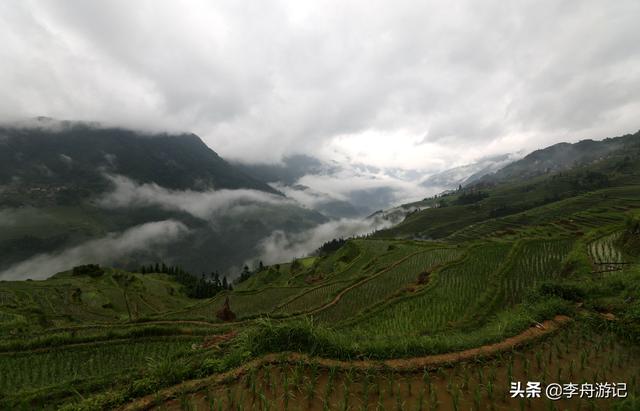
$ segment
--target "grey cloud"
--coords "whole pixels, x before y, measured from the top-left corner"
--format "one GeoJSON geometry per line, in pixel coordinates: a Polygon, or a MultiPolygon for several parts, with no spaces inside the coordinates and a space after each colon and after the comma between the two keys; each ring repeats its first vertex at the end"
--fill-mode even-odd
{"type": "MultiPolygon", "coordinates": [[[[399,131],[426,136],[424,143],[442,147],[436,154],[449,164],[463,148],[476,147],[475,158],[494,153],[498,144],[502,153],[567,139],[604,137],[636,130],[640,97],[629,91],[640,89],[640,50],[638,46],[640,2],[625,0],[605,3],[595,0],[558,2],[553,0],[510,2],[464,0],[455,5],[441,1],[334,1],[325,2],[283,1],[271,2],[194,0],[185,5],[171,2],[119,0],[99,3],[75,0],[42,2],[4,2],[0,7],[0,59],[5,62],[0,69],[0,116],[4,119],[45,115],[61,118],[104,121],[128,126],[194,131],[224,156],[247,161],[273,162],[288,154],[315,152],[340,136],[358,134],[370,130],[395,136],[399,131]]],[[[396,166],[417,167],[398,160],[396,166]]]]}
{"type": "Polygon", "coordinates": [[[122,258],[137,252],[153,249],[171,243],[187,233],[188,229],[184,224],[171,220],[152,222],[130,228],[121,233],[112,233],[98,239],[88,241],[82,244],[57,253],[41,254],[16,264],[0,273],[0,279],[5,280],[44,279],[58,272],[67,270],[77,265],[90,263],[111,264],[122,258]]]}

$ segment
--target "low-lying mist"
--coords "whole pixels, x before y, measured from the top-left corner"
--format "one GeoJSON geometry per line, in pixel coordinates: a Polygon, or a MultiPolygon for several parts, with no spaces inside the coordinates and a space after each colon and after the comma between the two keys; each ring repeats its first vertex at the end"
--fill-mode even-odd
{"type": "Polygon", "coordinates": [[[56,253],[39,254],[25,261],[16,264],[0,273],[0,280],[44,279],[58,272],[64,271],[78,265],[91,263],[106,264],[111,264],[134,253],[150,250],[156,250],[176,240],[188,232],[187,226],[177,221],[167,220],[148,223],[133,227],[121,233],[110,233],[103,237],[88,241],[80,245],[66,249],[56,253]]]}
{"type": "Polygon", "coordinates": [[[177,190],[171,190],[152,183],[140,184],[124,176],[118,175],[108,175],[107,178],[114,184],[114,189],[98,199],[98,205],[105,208],[123,208],[155,206],[165,210],[185,212],[203,220],[209,220],[217,217],[241,214],[247,207],[252,208],[257,204],[292,205],[293,201],[284,197],[257,190],[247,189],[224,189],[207,191],[177,190]]]}
{"type": "Polygon", "coordinates": [[[259,260],[266,264],[272,264],[290,261],[295,258],[304,257],[315,251],[325,242],[338,238],[346,238],[363,235],[382,229],[387,228],[393,225],[392,221],[378,217],[363,219],[343,219],[330,221],[305,231],[297,233],[288,233],[281,230],[274,231],[271,235],[261,240],[257,246],[258,254],[254,261],[259,260]]]}

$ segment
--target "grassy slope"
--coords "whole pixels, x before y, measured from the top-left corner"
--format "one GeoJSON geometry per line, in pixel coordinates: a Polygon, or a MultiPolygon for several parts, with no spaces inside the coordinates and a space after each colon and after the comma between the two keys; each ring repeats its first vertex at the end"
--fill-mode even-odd
{"type": "MultiPolygon", "coordinates": [[[[492,187],[478,189],[489,195],[485,198],[472,204],[458,204],[460,193],[454,193],[440,198],[446,206],[428,208],[408,216],[401,224],[377,234],[379,238],[445,238],[461,230],[480,223],[508,216],[525,215],[528,210],[538,210],[547,203],[551,208],[564,206],[560,201],[565,199],[570,203],[581,199],[582,195],[599,197],[600,203],[607,199],[608,190],[618,186],[620,190],[628,189],[627,198],[639,200],[638,194],[640,181],[640,163],[616,157],[566,172],[550,175],[545,175],[523,181],[509,182],[492,187]],[[605,181],[590,176],[591,172],[605,177],[605,181]]],[[[524,224],[539,224],[535,220],[524,224]]],[[[542,209],[542,214],[547,214],[546,209],[542,209]]]]}
{"type": "Polygon", "coordinates": [[[99,277],[73,276],[70,272],[60,273],[46,280],[40,281],[0,281],[0,333],[5,334],[15,334],[35,331],[45,328],[69,327],[97,323],[119,323],[127,321],[138,320],[159,312],[163,312],[195,303],[183,294],[181,286],[164,274],[154,274],[142,275],[108,268],[106,273],[99,277]]]}

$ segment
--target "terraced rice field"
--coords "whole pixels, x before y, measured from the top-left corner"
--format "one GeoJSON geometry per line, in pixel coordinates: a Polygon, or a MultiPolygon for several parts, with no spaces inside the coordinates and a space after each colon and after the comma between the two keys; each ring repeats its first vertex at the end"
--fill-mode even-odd
{"type": "Polygon", "coordinates": [[[603,265],[602,269],[605,269],[609,266],[616,266],[614,265],[625,263],[626,260],[623,254],[619,249],[616,244],[622,235],[622,232],[616,232],[600,238],[592,242],[588,246],[588,252],[594,264],[599,265],[603,265]]]}
{"type": "Polygon", "coordinates": [[[406,287],[413,283],[417,283],[420,274],[437,266],[449,263],[462,256],[463,251],[457,248],[445,248],[425,251],[409,256],[395,265],[366,281],[346,291],[337,303],[313,315],[318,320],[325,323],[333,323],[350,317],[373,305],[384,301],[395,294],[405,291],[406,287]]]}
{"type": "Polygon", "coordinates": [[[349,328],[349,332],[369,338],[386,338],[403,335],[422,335],[436,332],[464,319],[465,315],[475,311],[475,303],[488,291],[489,277],[496,273],[508,254],[512,244],[498,243],[485,246],[472,248],[464,260],[435,273],[429,280],[429,284],[426,290],[414,296],[410,296],[388,306],[384,306],[365,317],[349,328]]]}
{"type": "Polygon", "coordinates": [[[539,207],[535,209],[470,225],[450,235],[447,239],[457,242],[462,242],[485,237],[511,235],[523,235],[523,229],[531,230],[531,226],[538,226],[548,233],[555,235],[562,233],[569,234],[586,231],[590,229],[624,221],[624,216],[620,214],[620,209],[627,209],[635,204],[640,207],[640,202],[637,198],[640,193],[640,187],[634,186],[600,190],[600,191],[586,194],[539,207]],[[608,200],[603,204],[603,199],[608,200]]]}
{"type": "Polygon", "coordinates": [[[274,311],[278,314],[285,314],[289,315],[303,312],[307,312],[317,308],[331,301],[339,292],[354,282],[346,279],[345,281],[332,282],[328,284],[319,286],[291,300],[274,311]]]}
{"type": "Polygon", "coordinates": [[[216,314],[223,306],[226,298],[228,296],[231,310],[235,313],[238,320],[249,317],[257,316],[262,314],[266,315],[274,311],[277,306],[297,295],[311,289],[311,287],[270,287],[255,291],[244,291],[231,293],[220,295],[205,303],[196,305],[186,310],[172,313],[162,317],[166,319],[201,320],[213,322],[218,321],[216,314]]]}
{"type": "Polygon", "coordinates": [[[0,354],[0,394],[8,395],[20,390],[33,390],[49,386],[60,385],[70,381],[79,381],[111,375],[141,367],[150,361],[167,359],[190,350],[195,338],[164,338],[121,342],[89,344],[65,349],[55,349],[37,352],[7,353],[0,354]]]}
{"type": "Polygon", "coordinates": [[[640,392],[640,353],[637,348],[619,343],[614,335],[607,333],[600,335],[570,327],[531,347],[500,353],[494,358],[480,358],[447,366],[442,365],[405,372],[381,368],[362,369],[358,368],[327,367],[320,363],[292,362],[264,365],[240,376],[236,381],[220,386],[213,385],[194,393],[184,393],[161,404],[154,410],[215,409],[330,410],[495,410],[502,411],[525,410],[541,411],[552,410],[610,410],[616,403],[615,399],[591,399],[577,395],[555,401],[544,398],[512,397],[510,390],[512,382],[526,386],[527,381],[555,382],[569,384],[613,382],[626,384],[625,391],[628,396],[640,392]]]}
{"type": "Polygon", "coordinates": [[[513,305],[521,302],[525,292],[546,280],[556,278],[560,273],[561,264],[563,260],[570,251],[573,244],[573,240],[567,239],[559,240],[535,240],[527,241],[521,244],[512,259],[512,263],[503,275],[504,279],[502,283],[506,305],[513,305]]]}
{"type": "Polygon", "coordinates": [[[356,242],[360,252],[359,256],[350,264],[340,267],[340,269],[326,278],[333,280],[342,280],[360,278],[364,276],[370,276],[394,263],[407,255],[424,249],[424,245],[403,242],[399,242],[378,240],[371,240],[363,241],[361,240],[356,242]]]}

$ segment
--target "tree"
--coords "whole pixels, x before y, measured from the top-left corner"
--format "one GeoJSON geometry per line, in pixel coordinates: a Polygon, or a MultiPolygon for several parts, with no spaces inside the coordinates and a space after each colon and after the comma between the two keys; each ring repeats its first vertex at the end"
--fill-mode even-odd
{"type": "Polygon", "coordinates": [[[338,238],[340,239],[333,239],[329,241],[324,243],[319,249],[319,250],[321,254],[327,254],[336,251],[340,248],[348,241],[343,238],[338,238]]]}
{"type": "Polygon", "coordinates": [[[240,273],[239,282],[241,282],[245,281],[250,278],[252,274],[247,265],[245,265],[241,274],[240,273]]]}
{"type": "Polygon", "coordinates": [[[77,266],[72,268],[72,275],[77,276],[81,276],[85,275],[93,277],[98,277],[104,274],[104,270],[99,265],[95,264],[89,264],[77,266]]]}
{"type": "Polygon", "coordinates": [[[144,271],[148,273],[157,272],[164,272],[169,275],[177,282],[183,285],[186,295],[191,298],[210,298],[214,296],[218,293],[223,290],[223,285],[220,281],[219,276],[217,272],[211,272],[212,282],[203,271],[200,277],[192,275],[179,266],[168,266],[164,263],[161,265],[157,263],[151,264],[147,267],[141,267],[141,272],[144,271]]]}

